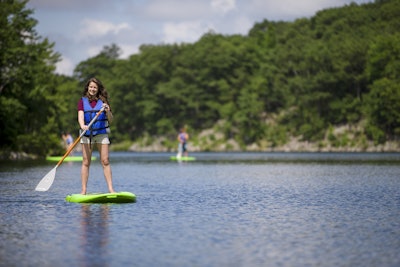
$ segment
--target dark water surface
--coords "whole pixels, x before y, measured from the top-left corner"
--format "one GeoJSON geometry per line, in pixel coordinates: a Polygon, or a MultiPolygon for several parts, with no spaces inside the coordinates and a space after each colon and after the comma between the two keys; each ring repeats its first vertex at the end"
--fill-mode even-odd
{"type": "MultiPolygon", "coordinates": [[[[55,181],[49,192],[35,192],[34,187],[57,163],[40,161],[11,163],[0,163],[0,266],[290,266],[400,266],[400,154],[348,153],[192,153],[198,159],[193,162],[181,163],[169,161],[169,153],[111,153],[111,160],[115,190],[130,191],[137,195],[137,203],[108,205],[67,203],[64,199],[67,194],[80,193],[80,163],[64,163],[58,167],[55,181]]],[[[106,187],[99,160],[93,162],[89,182],[89,192],[106,192],[106,187]]]]}

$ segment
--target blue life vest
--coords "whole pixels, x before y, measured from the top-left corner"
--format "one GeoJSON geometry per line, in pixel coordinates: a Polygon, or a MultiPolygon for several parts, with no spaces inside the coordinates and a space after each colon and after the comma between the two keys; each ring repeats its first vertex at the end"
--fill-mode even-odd
{"type": "MultiPolygon", "coordinates": [[[[92,125],[89,130],[86,131],[84,135],[87,136],[94,136],[100,134],[106,134],[107,132],[107,128],[109,127],[107,117],[105,113],[103,111],[92,125]]],[[[103,102],[99,99],[96,104],[94,108],[92,108],[87,97],[82,97],[84,112],[84,119],[85,125],[88,125],[91,121],[96,115],[98,111],[102,108],[103,102]]]]}

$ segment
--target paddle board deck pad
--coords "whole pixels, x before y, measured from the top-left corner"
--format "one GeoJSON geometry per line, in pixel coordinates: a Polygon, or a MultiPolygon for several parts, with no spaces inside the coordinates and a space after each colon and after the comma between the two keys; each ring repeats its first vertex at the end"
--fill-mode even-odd
{"type": "MultiPolygon", "coordinates": [[[[68,156],[63,160],[66,162],[78,162],[83,160],[83,157],[81,156],[68,156]]],[[[61,160],[63,156],[48,156],[47,155],[46,160],[51,161],[57,161],[57,162],[61,160]]],[[[96,157],[92,156],[91,159],[92,160],[96,160],[96,157]]]]}
{"type": "Polygon", "coordinates": [[[170,158],[171,160],[182,161],[193,161],[197,159],[195,157],[185,156],[178,157],[174,156],[171,156],[170,158]]]}
{"type": "Polygon", "coordinates": [[[68,202],[83,203],[127,203],[136,202],[136,197],[133,193],[129,192],[118,192],[116,193],[93,193],[84,195],[80,194],[75,194],[67,195],[66,197],[66,201],[68,202]]]}

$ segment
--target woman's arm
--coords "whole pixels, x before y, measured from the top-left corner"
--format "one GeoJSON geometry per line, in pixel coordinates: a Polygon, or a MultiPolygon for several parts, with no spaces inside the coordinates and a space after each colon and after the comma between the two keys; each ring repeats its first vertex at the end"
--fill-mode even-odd
{"type": "Polygon", "coordinates": [[[84,112],[83,110],[79,110],[78,113],[78,122],[80,126],[81,129],[84,130],[88,130],[88,128],[86,124],[85,126],[84,117],[84,112]]]}

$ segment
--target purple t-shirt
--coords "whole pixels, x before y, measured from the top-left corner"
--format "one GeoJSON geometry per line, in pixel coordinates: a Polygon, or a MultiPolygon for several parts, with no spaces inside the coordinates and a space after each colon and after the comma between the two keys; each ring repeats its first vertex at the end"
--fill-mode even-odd
{"type": "MultiPolygon", "coordinates": [[[[83,111],[84,111],[83,102],[82,98],[81,98],[78,103],[78,111],[82,110],[83,111]]],[[[94,100],[89,102],[92,108],[94,108],[96,106],[97,102],[97,100],[94,100]]]]}

